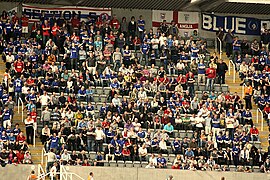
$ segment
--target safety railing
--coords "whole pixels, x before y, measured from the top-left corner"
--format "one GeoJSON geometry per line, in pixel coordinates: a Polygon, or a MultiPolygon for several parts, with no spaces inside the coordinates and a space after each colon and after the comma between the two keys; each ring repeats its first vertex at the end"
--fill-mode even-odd
{"type": "Polygon", "coordinates": [[[22,100],[20,96],[18,99],[18,115],[20,112],[20,105],[21,107],[22,121],[23,123],[24,121],[24,116],[23,118],[24,114],[24,105],[22,100]]]}
{"type": "Polygon", "coordinates": [[[45,162],[45,166],[47,163],[47,159],[46,157],[44,161],[45,153],[46,153],[45,148],[42,149],[41,158],[41,163],[43,166],[45,162]]]}
{"type": "Polygon", "coordinates": [[[33,146],[36,147],[36,126],[34,124],[33,129],[34,129],[33,134],[33,146]]]}
{"type": "Polygon", "coordinates": [[[45,180],[46,176],[50,174],[48,172],[47,175],[43,169],[43,168],[39,163],[38,165],[38,179],[41,180],[45,180]]]}
{"type": "Polygon", "coordinates": [[[244,90],[245,92],[245,87],[246,87],[248,86],[244,83],[243,82],[242,91],[242,95],[243,99],[245,97],[244,90]]]}
{"type": "MultiPolygon", "coordinates": [[[[219,55],[221,60],[222,56],[222,42],[219,37],[215,38],[217,39],[216,44],[216,45],[219,44],[219,55]]],[[[217,50],[217,45],[216,48],[217,50]]]]}
{"type": "MultiPolygon", "coordinates": [[[[42,174],[39,176],[38,176],[37,180],[45,180],[48,175],[49,177],[50,173],[46,173],[48,174],[42,174]]],[[[50,175],[50,180],[54,180],[52,175],[51,177],[50,175]]],[[[58,174],[58,173],[57,172],[57,174],[58,174]]]]}
{"type": "Polygon", "coordinates": [[[236,79],[236,67],[233,61],[231,59],[229,62],[229,75],[231,75],[231,68],[233,68],[233,83],[235,83],[236,79]]]}
{"type": "Polygon", "coordinates": [[[263,111],[262,113],[261,109],[258,108],[257,111],[257,123],[259,123],[259,112],[261,116],[261,131],[263,131],[264,120],[263,115],[263,111]]]}
{"type": "Polygon", "coordinates": [[[66,168],[69,168],[67,167],[62,166],[64,165],[60,165],[60,180],[73,180],[73,177],[76,177],[76,179],[84,180],[84,178],[83,178],[77,174],[76,173],[68,172],[66,168]]]}

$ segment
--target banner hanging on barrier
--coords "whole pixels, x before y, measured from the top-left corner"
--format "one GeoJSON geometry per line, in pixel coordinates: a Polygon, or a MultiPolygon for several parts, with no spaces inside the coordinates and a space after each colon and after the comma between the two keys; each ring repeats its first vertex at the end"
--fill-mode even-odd
{"type": "Polygon", "coordinates": [[[208,31],[214,31],[212,32],[218,31],[219,27],[221,27],[226,33],[230,28],[234,34],[251,35],[260,35],[261,26],[261,22],[262,20],[255,18],[246,17],[228,16],[220,16],[212,14],[207,14],[203,13],[202,16],[202,29],[208,31]]]}
{"type": "Polygon", "coordinates": [[[111,14],[111,8],[100,8],[82,7],[66,6],[60,7],[48,8],[35,6],[31,6],[23,3],[22,8],[22,12],[28,17],[30,21],[34,22],[35,21],[39,21],[40,19],[40,15],[44,12],[46,17],[52,17],[54,14],[56,18],[57,17],[63,16],[65,20],[69,20],[76,15],[81,19],[86,19],[89,15],[91,18],[95,18],[99,17],[102,19],[108,20],[110,18],[111,14]]]}
{"type": "Polygon", "coordinates": [[[153,10],[152,13],[152,25],[155,31],[158,28],[158,26],[159,28],[164,19],[165,19],[169,26],[172,20],[173,20],[177,23],[179,30],[179,35],[182,36],[188,36],[192,35],[193,31],[196,30],[198,31],[199,14],[196,12],[187,12],[173,11],[169,11],[153,10]]]}

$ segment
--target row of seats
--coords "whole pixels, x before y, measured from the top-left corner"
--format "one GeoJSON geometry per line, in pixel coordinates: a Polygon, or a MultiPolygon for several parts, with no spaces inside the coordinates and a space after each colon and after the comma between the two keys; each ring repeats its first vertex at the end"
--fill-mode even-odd
{"type": "MultiPolygon", "coordinates": [[[[130,168],[145,168],[148,164],[148,162],[143,162],[137,161],[131,162],[133,161],[110,161],[108,162],[104,162],[104,166],[107,167],[114,167],[125,168],[123,167],[130,168]]],[[[260,167],[258,166],[244,166],[249,168],[253,171],[251,172],[260,172],[260,167]]],[[[230,171],[234,171],[238,168],[234,165],[229,165],[229,166],[230,171]]],[[[167,169],[172,169],[173,163],[171,162],[167,162],[167,169]]]]}

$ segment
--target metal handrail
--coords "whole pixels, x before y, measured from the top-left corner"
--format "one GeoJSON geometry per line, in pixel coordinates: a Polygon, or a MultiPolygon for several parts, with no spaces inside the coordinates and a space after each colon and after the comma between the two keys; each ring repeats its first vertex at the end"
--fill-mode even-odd
{"type": "Polygon", "coordinates": [[[245,96],[244,91],[245,91],[245,87],[246,87],[248,86],[244,83],[243,82],[242,91],[242,98],[246,97],[245,96]]]}
{"type": "Polygon", "coordinates": [[[233,67],[233,83],[235,83],[236,79],[236,67],[233,61],[231,59],[229,62],[229,76],[231,73],[231,63],[233,67]]]}
{"type": "Polygon", "coordinates": [[[218,43],[220,44],[219,48],[220,60],[222,57],[222,42],[218,36],[217,39],[219,42],[218,43]]]}
{"type": "Polygon", "coordinates": [[[261,115],[261,131],[263,131],[264,120],[263,117],[263,112],[261,111],[262,110],[258,108],[257,111],[257,123],[259,123],[259,117],[258,116],[260,112],[261,115]]]}
{"type": "Polygon", "coordinates": [[[33,146],[36,147],[36,126],[33,126],[34,132],[33,139],[34,137],[33,142],[33,146]]]}
{"type": "Polygon", "coordinates": [[[45,179],[45,178],[49,173],[46,174],[41,165],[39,163],[38,166],[38,179],[46,180],[45,179]]]}
{"type": "MultiPolygon", "coordinates": [[[[41,164],[44,165],[44,157],[46,152],[44,147],[42,150],[41,157],[41,164]]],[[[47,164],[47,159],[46,157],[45,164],[47,164]]]]}
{"type": "Polygon", "coordinates": [[[73,179],[73,175],[74,176],[81,180],[84,180],[84,178],[83,178],[77,174],[76,173],[68,172],[67,171],[63,165],[60,165],[60,174],[59,172],[60,176],[60,180],[68,180],[68,178],[69,176],[71,180],[73,179]]]}
{"type": "Polygon", "coordinates": [[[21,107],[22,111],[21,109],[22,117],[22,123],[24,120],[23,115],[24,117],[24,111],[23,113],[24,109],[24,105],[22,100],[20,96],[18,99],[18,115],[20,112],[20,105],[21,103],[21,107]]]}

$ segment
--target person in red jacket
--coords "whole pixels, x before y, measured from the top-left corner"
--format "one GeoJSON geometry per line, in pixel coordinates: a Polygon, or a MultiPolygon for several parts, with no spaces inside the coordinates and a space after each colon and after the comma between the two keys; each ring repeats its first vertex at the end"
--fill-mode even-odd
{"type": "Polygon", "coordinates": [[[180,166],[178,162],[176,162],[172,167],[172,169],[180,169],[180,166]]]}
{"type": "Polygon", "coordinates": [[[22,32],[23,35],[28,34],[29,30],[28,32],[29,21],[29,17],[28,19],[24,13],[23,16],[21,18],[22,32]]]}
{"type": "Polygon", "coordinates": [[[19,57],[17,61],[15,61],[13,65],[16,73],[17,73],[18,77],[20,77],[23,72],[24,68],[24,63],[21,59],[21,57],[19,57]]]}
{"type": "Polygon", "coordinates": [[[116,15],[113,15],[113,19],[110,21],[110,25],[112,29],[114,27],[117,31],[120,27],[120,23],[117,18],[116,15]]]}
{"type": "Polygon", "coordinates": [[[206,70],[207,80],[206,86],[206,90],[212,91],[213,89],[214,82],[216,77],[216,70],[213,66],[213,64],[210,64],[208,69],[206,70]]]}
{"type": "Polygon", "coordinates": [[[19,132],[21,133],[17,136],[17,142],[18,140],[19,144],[23,144],[23,143],[26,139],[26,138],[23,134],[23,132],[19,132]]]}
{"type": "Polygon", "coordinates": [[[41,35],[43,35],[42,40],[43,38],[43,43],[44,47],[46,43],[49,39],[50,35],[50,29],[51,29],[50,25],[47,20],[45,20],[43,26],[42,24],[42,28],[43,32],[42,30],[43,34],[41,35]]]}
{"type": "Polygon", "coordinates": [[[73,32],[77,32],[75,33],[78,34],[80,23],[80,21],[77,15],[75,15],[71,20],[72,28],[73,26],[73,32]]]}
{"type": "Polygon", "coordinates": [[[250,129],[250,133],[251,141],[257,141],[258,139],[259,132],[257,128],[256,129],[255,125],[250,129]]]}
{"type": "Polygon", "coordinates": [[[130,159],[131,152],[130,151],[125,145],[122,151],[123,159],[125,161],[129,161],[130,159]]]}
{"type": "Polygon", "coordinates": [[[24,154],[22,150],[20,150],[20,151],[16,153],[17,158],[18,160],[17,164],[20,163],[18,164],[22,164],[24,159],[24,154]]]}
{"type": "Polygon", "coordinates": [[[56,22],[55,22],[53,27],[52,28],[51,33],[53,37],[53,42],[56,43],[57,43],[57,37],[60,31],[60,27],[58,26],[56,22]]]}

